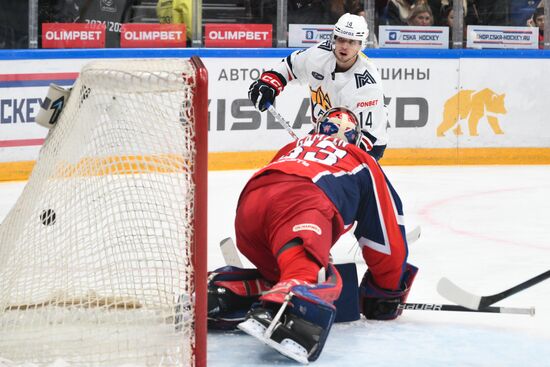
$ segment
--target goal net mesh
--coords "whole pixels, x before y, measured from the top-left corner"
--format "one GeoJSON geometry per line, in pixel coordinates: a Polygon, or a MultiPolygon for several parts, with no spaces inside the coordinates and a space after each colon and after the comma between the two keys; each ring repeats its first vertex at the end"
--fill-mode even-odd
{"type": "Polygon", "coordinates": [[[85,66],[74,86],[67,104],[57,124],[50,130],[30,178],[21,196],[0,226],[0,357],[18,363],[48,364],[60,359],[75,365],[193,365],[194,334],[193,269],[190,244],[193,235],[195,130],[193,118],[194,68],[189,61],[178,59],[95,61],[85,66]]]}

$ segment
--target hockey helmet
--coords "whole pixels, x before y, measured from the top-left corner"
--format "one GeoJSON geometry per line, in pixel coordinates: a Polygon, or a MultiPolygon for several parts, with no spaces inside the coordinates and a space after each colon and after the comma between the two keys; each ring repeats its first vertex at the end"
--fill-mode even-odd
{"type": "Polygon", "coordinates": [[[339,138],[349,143],[357,145],[360,143],[361,133],[361,127],[357,118],[353,112],[347,108],[343,107],[335,107],[325,112],[317,121],[315,129],[316,133],[322,134],[339,138]]]}
{"type": "Polygon", "coordinates": [[[361,41],[361,49],[366,49],[369,32],[367,23],[364,17],[348,13],[346,13],[339,18],[334,27],[332,38],[333,42],[335,41],[335,37],[339,37],[347,39],[356,40],[361,41]]]}

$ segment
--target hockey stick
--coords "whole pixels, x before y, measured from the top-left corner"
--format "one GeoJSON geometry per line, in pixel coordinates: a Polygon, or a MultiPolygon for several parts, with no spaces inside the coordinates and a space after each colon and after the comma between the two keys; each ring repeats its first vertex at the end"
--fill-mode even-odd
{"type": "Polygon", "coordinates": [[[409,232],[406,233],[406,237],[407,243],[412,243],[416,242],[419,238],[421,234],[421,228],[420,226],[416,226],[414,229],[409,232]]]}
{"type": "Polygon", "coordinates": [[[550,278],[550,270],[543,273],[504,291],[496,294],[485,296],[478,296],[464,290],[445,277],[438,282],[437,289],[440,295],[457,304],[473,310],[479,310],[484,309],[493,304],[508,297],[533,286],[549,278],[550,278]]]}
{"type": "Polygon", "coordinates": [[[478,310],[474,310],[464,307],[458,305],[444,304],[409,303],[399,304],[398,308],[402,310],[409,310],[432,311],[446,311],[469,312],[492,313],[519,314],[523,314],[533,316],[535,315],[535,307],[527,308],[520,308],[498,307],[488,307],[478,310]]]}
{"type": "MultiPolygon", "coordinates": [[[[519,314],[526,314],[531,316],[535,316],[535,308],[519,308],[497,307],[489,307],[479,310],[474,310],[464,307],[458,305],[438,304],[414,303],[405,303],[398,306],[400,309],[407,310],[438,311],[448,311],[471,312],[496,313],[519,314]]],[[[244,267],[240,259],[232,238],[228,237],[220,242],[220,248],[225,261],[227,265],[234,266],[241,268],[244,267]]]]}
{"type": "MultiPolygon", "coordinates": [[[[243,264],[240,258],[234,242],[231,237],[223,239],[220,243],[220,249],[226,265],[238,267],[243,269],[243,264]]],[[[417,226],[411,231],[406,234],[408,244],[416,241],[420,236],[421,231],[421,227],[417,226]]]]}
{"type": "Polygon", "coordinates": [[[281,115],[278,112],[273,105],[269,104],[268,105],[267,109],[278,123],[291,135],[293,139],[298,140],[299,138],[295,133],[290,125],[289,121],[288,121],[281,115]]]}
{"type": "Polygon", "coordinates": [[[232,266],[240,268],[243,268],[243,265],[239,257],[239,255],[235,245],[231,237],[223,239],[220,243],[220,249],[222,253],[226,265],[232,266]]]}

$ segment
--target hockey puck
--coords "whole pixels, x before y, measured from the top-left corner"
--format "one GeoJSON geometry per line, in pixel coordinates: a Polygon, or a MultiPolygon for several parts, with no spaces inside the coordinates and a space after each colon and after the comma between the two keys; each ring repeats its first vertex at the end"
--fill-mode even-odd
{"type": "Polygon", "coordinates": [[[44,209],[40,215],[40,219],[43,225],[45,226],[49,226],[55,224],[56,220],[56,214],[54,210],[52,209],[46,209],[45,211],[44,209]]]}

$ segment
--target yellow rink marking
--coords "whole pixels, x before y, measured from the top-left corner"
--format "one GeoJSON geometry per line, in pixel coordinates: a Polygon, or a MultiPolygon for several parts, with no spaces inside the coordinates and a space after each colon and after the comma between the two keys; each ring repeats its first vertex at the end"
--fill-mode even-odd
{"type": "MultiPolygon", "coordinates": [[[[385,151],[384,157],[380,162],[382,166],[433,165],[525,165],[550,164],[550,148],[431,148],[427,149],[407,148],[391,148],[385,151]]],[[[73,165],[67,164],[68,168],[60,175],[65,177],[73,175],[99,175],[129,173],[137,169],[142,172],[161,173],[184,171],[188,165],[182,159],[176,160],[176,164],[167,156],[132,156],[121,158],[86,158],[73,165]]],[[[208,169],[212,171],[223,170],[234,170],[257,169],[269,162],[274,155],[276,151],[250,151],[248,152],[210,152],[208,156],[208,169]]],[[[0,181],[8,181],[27,180],[34,166],[35,161],[20,161],[18,162],[0,162],[0,181]]]]}

